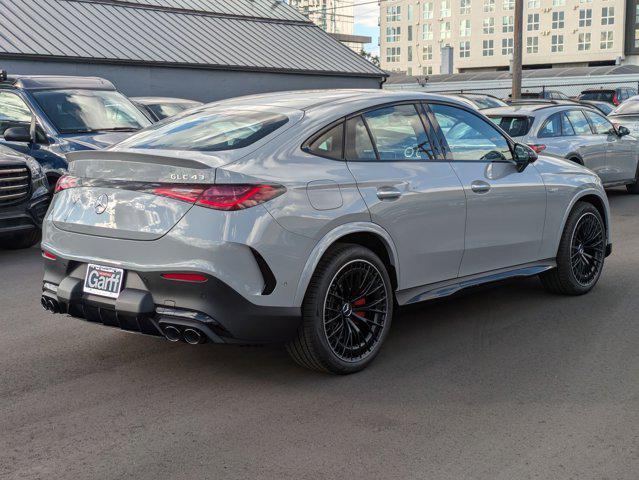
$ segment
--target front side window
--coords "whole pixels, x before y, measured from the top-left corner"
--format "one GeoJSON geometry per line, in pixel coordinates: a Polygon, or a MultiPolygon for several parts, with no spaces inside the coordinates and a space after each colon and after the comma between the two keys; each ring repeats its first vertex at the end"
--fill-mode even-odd
{"type": "Polygon", "coordinates": [[[410,104],[385,107],[377,110],[366,112],[363,116],[372,136],[380,161],[426,160],[430,158],[431,147],[420,117],[414,105],[410,104]]]}
{"type": "Polygon", "coordinates": [[[258,141],[274,132],[288,122],[288,117],[277,113],[261,111],[239,110],[235,111],[208,109],[188,114],[168,123],[161,123],[126,140],[121,144],[128,148],[160,150],[177,150],[211,152],[233,150],[246,147],[258,141]]]}
{"type": "Polygon", "coordinates": [[[135,131],[150,125],[150,122],[138,108],[119,92],[75,89],[71,90],[47,90],[33,92],[33,97],[60,133],[65,134],[117,131],[135,131]]]}
{"type": "Polygon", "coordinates": [[[591,135],[592,131],[589,123],[583,113],[579,110],[573,110],[565,112],[573,128],[576,135],[591,135]]]}
{"type": "Polygon", "coordinates": [[[31,111],[24,101],[17,95],[13,93],[5,91],[0,91],[0,135],[2,135],[6,129],[16,126],[30,124],[32,119],[31,111]]]}
{"type": "Polygon", "coordinates": [[[474,114],[459,108],[446,105],[432,104],[430,106],[449,147],[454,161],[503,161],[512,160],[512,154],[507,140],[492,124],[474,114]]]}
{"type": "Polygon", "coordinates": [[[596,134],[610,134],[611,130],[613,129],[613,125],[606,119],[602,116],[595,112],[585,111],[585,115],[590,121],[596,134]]]}

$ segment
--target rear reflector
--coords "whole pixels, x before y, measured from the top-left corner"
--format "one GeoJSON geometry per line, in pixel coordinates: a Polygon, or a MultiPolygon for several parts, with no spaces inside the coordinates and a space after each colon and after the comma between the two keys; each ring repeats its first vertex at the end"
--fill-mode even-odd
{"type": "Polygon", "coordinates": [[[206,276],[200,274],[184,273],[166,273],[161,275],[164,279],[178,281],[197,283],[203,283],[208,280],[206,276]]]}
{"type": "Polygon", "coordinates": [[[153,188],[154,194],[196,204],[205,207],[217,210],[232,211],[246,209],[270,200],[286,192],[285,186],[277,185],[229,184],[213,185],[214,186],[188,187],[173,186],[153,188]]]}
{"type": "Polygon", "coordinates": [[[47,251],[43,250],[42,252],[42,256],[47,259],[51,260],[55,260],[57,259],[56,255],[53,254],[47,251]]]}

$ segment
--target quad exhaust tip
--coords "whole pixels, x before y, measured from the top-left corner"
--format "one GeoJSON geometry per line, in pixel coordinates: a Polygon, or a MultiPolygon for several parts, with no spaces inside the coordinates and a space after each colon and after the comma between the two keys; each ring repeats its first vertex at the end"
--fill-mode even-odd
{"type": "Polygon", "coordinates": [[[55,314],[61,312],[60,306],[58,302],[54,299],[43,295],[41,298],[41,304],[43,308],[45,310],[55,314]]]}
{"type": "Polygon", "coordinates": [[[182,335],[179,329],[173,326],[169,325],[169,326],[164,327],[163,331],[166,338],[168,340],[172,342],[177,342],[181,340],[182,339],[182,335]]]}
{"type": "Polygon", "coordinates": [[[183,337],[185,342],[191,345],[195,345],[203,343],[204,338],[202,334],[198,330],[190,328],[186,328],[183,333],[183,337]]]}

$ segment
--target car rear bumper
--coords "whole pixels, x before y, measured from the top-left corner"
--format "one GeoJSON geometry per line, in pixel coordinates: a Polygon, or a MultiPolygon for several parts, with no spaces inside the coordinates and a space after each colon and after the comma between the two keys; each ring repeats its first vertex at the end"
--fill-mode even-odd
{"type": "Polygon", "coordinates": [[[285,342],[293,338],[301,320],[300,307],[256,306],[226,284],[213,276],[206,275],[206,282],[198,283],[167,280],[158,272],[138,272],[127,269],[122,291],[116,300],[83,292],[84,276],[88,265],[57,258],[45,260],[45,272],[43,284],[43,306],[49,310],[128,331],[157,336],[166,336],[166,327],[171,326],[182,332],[187,328],[196,329],[208,342],[249,344],[285,342]]]}
{"type": "Polygon", "coordinates": [[[36,228],[40,228],[48,207],[50,199],[50,195],[44,195],[30,201],[8,206],[0,206],[0,237],[10,236],[16,234],[18,234],[32,230],[36,228]]]}

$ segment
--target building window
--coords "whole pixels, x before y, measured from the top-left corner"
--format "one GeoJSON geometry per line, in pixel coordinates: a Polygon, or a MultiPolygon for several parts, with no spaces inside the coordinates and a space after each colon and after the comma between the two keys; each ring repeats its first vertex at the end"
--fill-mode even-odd
{"type": "Polygon", "coordinates": [[[492,40],[483,40],[482,56],[486,57],[487,56],[493,56],[494,54],[494,41],[492,40]]]}
{"type": "Polygon", "coordinates": [[[495,12],[495,0],[484,0],[483,3],[483,11],[486,13],[495,12]]]}
{"type": "Polygon", "coordinates": [[[427,46],[423,46],[422,53],[422,59],[426,61],[429,61],[433,59],[433,46],[431,45],[425,45],[427,46]]]}
{"type": "Polygon", "coordinates": [[[413,60],[413,48],[410,44],[407,48],[407,60],[408,62],[412,62],[413,60]]]}
{"type": "Polygon", "coordinates": [[[603,7],[602,9],[602,13],[601,24],[604,25],[612,25],[615,23],[614,20],[614,7],[603,7]]]}
{"type": "Polygon", "coordinates": [[[555,6],[565,6],[566,4],[566,0],[553,0],[552,5],[555,6]]]}
{"type": "Polygon", "coordinates": [[[601,32],[601,37],[600,48],[603,50],[612,49],[613,47],[613,31],[608,31],[604,32],[601,32]]]}
{"type": "Polygon", "coordinates": [[[528,5],[528,9],[531,9],[540,8],[540,0],[528,0],[527,7],[528,5]]]}
{"type": "Polygon", "coordinates": [[[591,48],[591,33],[579,33],[578,38],[578,50],[581,51],[589,51],[591,48]]]}
{"type": "Polygon", "coordinates": [[[425,40],[432,40],[433,38],[433,32],[432,25],[430,24],[423,24],[422,27],[422,39],[425,40]]]}
{"type": "Polygon", "coordinates": [[[515,0],[503,0],[503,10],[507,10],[506,11],[510,10],[514,10],[515,2],[515,0]]]}
{"type": "Polygon", "coordinates": [[[433,18],[433,3],[429,2],[428,2],[423,5],[423,19],[428,20],[433,18]]]}
{"type": "Polygon", "coordinates": [[[527,19],[527,30],[530,31],[538,31],[540,28],[540,15],[539,13],[535,13],[533,14],[528,14],[527,19]]]}
{"type": "Polygon", "coordinates": [[[512,38],[506,38],[502,39],[502,55],[506,56],[512,54],[513,52],[514,39],[512,38]]]}
{"type": "Polygon", "coordinates": [[[564,28],[565,22],[565,14],[562,10],[558,12],[553,12],[552,15],[552,29],[559,29],[564,28]]]}
{"type": "Polygon", "coordinates": [[[592,9],[581,9],[579,12],[579,28],[588,27],[592,25],[592,9]]]}
{"type": "Polygon", "coordinates": [[[411,22],[413,19],[413,11],[414,9],[413,5],[408,5],[407,8],[407,21],[411,22]]]}
{"type": "Polygon", "coordinates": [[[533,54],[538,53],[538,37],[528,37],[526,40],[526,52],[529,54],[533,54]]]}
{"type": "Polygon", "coordinates": [[[556,53],[565,51],[564,50],[564,36],[562,35],[552,35],[551,40],[551,52],[556,53]]]}
{"type": "Polygon", "coordinates": [[[592,0],[579,0],[579,3],[582,4],[587,4],[592,3],[592,0]]]}
{"type": "Polygon", "coordinates": [[[451,16],[451,1],[449,0],[442,0],[441,2],[440,17],[444,17],[443,18],[451,16]]]}
{"type": "Polygon", "coordinates": [[[413,74],[412,66],[411,68],[410,65],[407,69],[407,74],[408,76],[412,76],[413,74]]]}
{"type": "Polygon", "coordinates": [[[401,27],[392,27],[388,26],[386,30],[386,42],[391,43],[397,42],[400,40],[401,32],[401,27]]]}
{"type": "Polygon", "coordinates": [[[408,25],[407,30],[407,39],[409,42],[413,40],[413,25],[408,25]]]}
{"type": "Polygon", "coordinates": [[[514,17],[512,16],[504,16],[502,19],[502,33],[509,33],[514,32],[514,17]]]}
{"type": "Polygon", "coordinates": [[[470,14],[471,12],[471,0],[461,0],[460,7],[460,14],[470,14]]]}
{"type": "Polygon", "coordinates": [[[440,32],[440,39],[444,39],[451,38],[451,22],[443,22],[441,23],[440,32]]]}
{"type": "Polygon", "coordinates": [[[386,61],[390,63],[397,62],[401,61],[400,60],[400,47],[387,47],[386,50],[386,61]]]}
{"type": "Polygon", "coordinates": [[[484,18],[483,23],[483,34],[493,34],[494,32],[494,17],[487,17],[489,18],[484,18]]]}
{"type": "Polygon", "coordinates": [[[464,20],[460,20],[460,36],[464,37],[466,36],[470,36],[471,34],[471,21],[468,19],[464,20]]]}
{"type": "Polygon", "coordinates": [[[470,56],[470,45],[471,45],[470,41],[463,41],[465,42],[460,42],[459,50],[459,54],[460,58],[469,58],[470,56]]]}
{"type": "Polygon", "coordinates": [[[423,72],[423,75],[432,75],[433,73],[433,67],[431,66],[426,66],[422,68],[423,72]]]}
{"type": "Polygon", "coordinates": [[[387,6],[386,11],[386,18],[387,22],[400,21],[401,19],[401,6],[387,6]]]}

